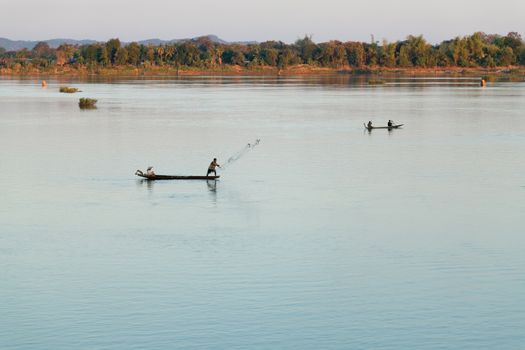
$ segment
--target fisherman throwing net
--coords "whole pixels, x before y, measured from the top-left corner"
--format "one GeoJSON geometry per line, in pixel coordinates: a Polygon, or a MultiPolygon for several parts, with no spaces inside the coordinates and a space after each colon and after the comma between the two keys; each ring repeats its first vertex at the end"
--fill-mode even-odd
{"type": "Polygon", "coordinates": [[[217,160],[215,157],[212,162],[210,164],[208,168],[206,176],[208,176],[212,173],[215,175],[213,176],[217,176],[216,171],[216,167],[222,168],[221,167],[217,162],[217,160]]]}

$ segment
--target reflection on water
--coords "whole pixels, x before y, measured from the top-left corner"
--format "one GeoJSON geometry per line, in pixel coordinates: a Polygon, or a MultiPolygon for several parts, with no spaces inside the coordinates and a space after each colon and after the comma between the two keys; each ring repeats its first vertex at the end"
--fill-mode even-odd
{"type": "MultiPolygon", "coordinates": [[[[217,186],[218,180],[208,180],[204,181],[194,180],[174,180],[174,181],[190,183],[194,183],[195,184],[205,182],[207,186],[208,191],[211,192],[216,192],[217,190],[217,186]]],[[[152,191],[155,185],[158,181],[154,181],[145,179],[137,179],[136,182],[138,187],[143,188],[144,186],[150,191],[152,191]]],[[[169,182],[173,183],[173,181],[165,180],[166,181],[160,180],[159,181],[165,182],[169,182]]]]}
{"type": "Polygon", "coordinates": [[[146,179],[138,179],[137,181],[136,179],[137,186],[142,188],[142,187],[146,186],[147,189],[151,192],[153,189],[155,181],[151,181],[146,179]]]}
{"type": "Polygon", "coordinates": [[[204,181],[196,180],[161,180],[155,181],[144,179],[138,179],[136,182],[138,189],[146,189],[148,193],[148,198],[152,198],[156,195],[160,195],[165,196],[176,201],[183,201],[188,200],[193,197],[200,197],[199,192],[202,193],[208,192],[212,205],[217,205],[217,188],[218,180],[208,180],[204,181]],[[205,188],[203,186],[205,182],[205,188]]]}
{"type": "Polygon", "coordinates": [[[525,162],[519,161],[525,152],[525,84],[494,82],[483,90],[462,79],[384,77],[387,85],[369,86],[367,78],[340,74],[316,77],[209,77],[108,79],[48,78],[45,90],[37,79],[0,79],[0,170],[5,179],[0,184],[0,349],[157,349],[176,348],[300,349],[519,349],[525,341],[525,265],[523,224],[525,162]],[[220,181],[147,181],[131,175],[139,164],[152,164],[164,174],[200,174],[214,156],[223,162],[247,143],[259,138],[265,141],[220,173],[220,181]],[[406,124],[401,130],[365,130],[362,123],[385,124],[390,119],[406,124]],[[78,97],[98,98],[98,109],[83,113],[78,107],[78,97]],[[84,92],[69,97],[57,91],[66,81],[84,92]]]}
{"type": "MultiPolygon", "coordinates": [[[[108,84],[149,85],[155,84],[159,86],[176,83],[182,85],[194,87],[196,86],[214,88],[224,85],[232,85],[236,86],[243,85],[257,86],[274,85],[289,87],[296,85],[301,86],[325,87],[334,86],[346,87],[357,86],[368,86],[372,88],[397,87],[424,87],[439,86],[462,87],[479,87],[482,77],[480,72],[472,75],[424,76],[410,76],[394,73],[384,72],[375,74],[350,74],[346,73],[317,75],[293,76],[281,75],[257,76],[240,76],[236,75],[228,76],[136,76],[125,77],[113,76],[98,76],[94,75],[81,77],[72,77],[64,76],[44,77],[50,84],[42,89],[54,89],[55,85],[88,84],[104,83],[108,84]],[[384,84],[376,85],[369,85],[369,80],[380,80],[384,84]]],[[[7,81],[11,84],[37,84],[40,88],[40,81],[30,77],[1,77],[1,81],[7,81]]],[[[523,77],[518,75],[501,75],[492,77],[489,84],[508,81],[523,82],[523,77]]]]}
{"type": "Polygon", "coordinates": [[[216,192],[217,188],[217,180],[206,180],[206,183],[209,191],[212,192],[216,192]]]}

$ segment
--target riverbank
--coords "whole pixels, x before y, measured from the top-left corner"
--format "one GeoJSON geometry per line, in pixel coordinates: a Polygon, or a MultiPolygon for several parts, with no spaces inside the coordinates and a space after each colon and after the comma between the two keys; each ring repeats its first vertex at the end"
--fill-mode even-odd
{"type": "Polygon", "coordinates": [[[225,65],[212,68],[199,68],[187,67],[177,68],[173,66],[156,66],[144,67],[122,66],[89,68],[85,66],[60,66],[42,69],[32,67],[4,68],[0,69],[0,76],[69,76],[73,77],[90,76],[186,76],[209,75],[241,76],[246,75],[267,76],[284,75],[310,75],[333,74],[378,75],[430,76],[512,76],[516,78],[525,78],[525,66],[515,66],[488,68],[478,67],[459,67],[405,68],[370,67],[356,68],[350,67],[330,68],[307,65],[295,65],[280,69],[269,66],[246,67],[235,65],[225,65]]]}

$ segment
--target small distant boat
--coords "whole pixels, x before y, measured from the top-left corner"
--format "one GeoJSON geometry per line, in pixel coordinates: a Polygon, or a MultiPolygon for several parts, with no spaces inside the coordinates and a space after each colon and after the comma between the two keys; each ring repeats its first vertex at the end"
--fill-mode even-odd
{"type": "Polygon", "coordinates": [[[140,177],[144,178],[148,180],[216,180],[221,177],[219,176],[191,176],[169,175],[157,175],[157,174],[152,176],[145,174],[141,171],[137,170],[138,171],[134,174],[140,177]]]}
{"type": "Polygon", "coordinates": [[[401,127],[405,124],[400,124],[389,126],[376,126],[368,127],[365,123],[364,125],[365,129],[369,130],[376,129],[396,129],[401,127]]]}

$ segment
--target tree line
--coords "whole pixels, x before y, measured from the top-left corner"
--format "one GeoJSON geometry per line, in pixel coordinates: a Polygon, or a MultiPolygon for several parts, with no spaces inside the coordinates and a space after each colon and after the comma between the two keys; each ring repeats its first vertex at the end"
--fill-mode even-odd
{"type": "Polygon", "coordinates": [[[31,67],[40,69],[69,66],[76,68],[83,67],[91,68],[127,66],[138,67],[167,66],[182,68],[212,69],[226,65],[234,65],[252,68],[267,66],[283,69],[289,66],[304,64],[320,67],[338,68],[349,67],[357,68],[378,67],[400,68],[463,67],[482,67],[491,68],[499,66],[525,65],[525,43],[520,34],[513,31],[505,36],[477,32],[471,35],[447,40],[435,45],[430,44],[423,36],[409,36],[403,41],[389,42],[384,39],[381,43],[373,40],[369,43],[332,41],[320,43],[315,43],[309,35],[290,45],[279,41],[270,41],[253,44],[222,44],[214,42],[206,37],[178,43],[161,45],[144,45],[133,42],[125,45],[118,39],[111,39],[106,42],[84,45],[73,45],[63,44],[56,48],[51,48],[46,42],[40,42],[31,50],[8,51],[0,47],[0,68],[12,68],[31,67]]]}

